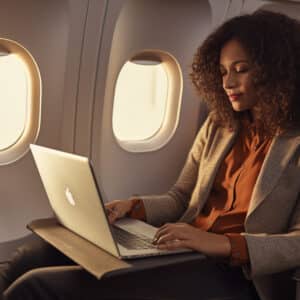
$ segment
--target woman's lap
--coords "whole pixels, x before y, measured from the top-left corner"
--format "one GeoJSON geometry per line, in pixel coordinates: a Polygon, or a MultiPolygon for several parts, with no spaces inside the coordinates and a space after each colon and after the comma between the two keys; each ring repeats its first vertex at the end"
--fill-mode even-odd
{"type": "Polygon", "coordinates": [[[99,281],[95,278],[77,266],[41,268],[26,274],[22,277],[7,290],[7,300],[31,299],[56,300],[69,299],[125,299],[129,300],[138,299],[159,299],[163,300],[186,299],[190,300],[199,299],[223,299],[248,300],[252,299],[241,294],[248,294],[247,287],[236,275],[227,274],[227,279],[220,284],[219,275],[216,276],[216,280],[212,280],[211,276],[207,271],[204,266],[199,264],[198,267],[203,268],[200,272],[191,272],[191,268],[183,267],[163,268],[155,270],[132,273],[115,277],[105,278],[99,281]],[[237,285],[233,290],[231,286],[234,283],[237,285]],[[177,275],[176,272],[182,272],[177,275]]]}
{"type": "Polygon", "coordinates": [[[11,258],[9,263],[1,270],[0,275],[0,294],[13,282],[18,278],[27,272],[33,269],[50,266],[57,265],[68,265],[75,264],[71,260],[62,254],[49,244],[38,238],[36,238],[18,248],[13,254],[11,258]]]}
{"type": "Polygon", "coordinates": [[[209,299],[220,299],[251,300],[245,295],[249,294],[250,284],[243,276],[241,270],[229,268],[225,265],[216,264],[213,260],[204,260],[196,263],[165,267],[151,270],[135,272],[104,278],[98,280],[78,266],[72,265],[71,261],[43,241],[39,241],[32,245],[26,247],[18,252],[16,262],[12,262],[10,270],[6,270],[4,277],[6,276],[9,284],[14,281],[5,292],[5,299],[9,300],[30,299],[38,300],[87,299],[159,299],[163,300],[186,299],[190,300],[209,299]]]}

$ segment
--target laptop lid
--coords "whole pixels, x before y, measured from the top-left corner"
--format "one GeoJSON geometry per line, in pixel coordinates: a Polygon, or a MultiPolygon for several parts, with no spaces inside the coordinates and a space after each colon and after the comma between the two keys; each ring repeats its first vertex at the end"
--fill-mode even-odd
{"type": "Polygon", "coordinates": [[[32,144],[30,147],[38,170],[46,192],[51,206],[59,222],[67,228],[85,238],[115,256],[120,257],[119,251],[113,237],[103,204],[100,198],[100,193],[88,158],[32,144]]]}

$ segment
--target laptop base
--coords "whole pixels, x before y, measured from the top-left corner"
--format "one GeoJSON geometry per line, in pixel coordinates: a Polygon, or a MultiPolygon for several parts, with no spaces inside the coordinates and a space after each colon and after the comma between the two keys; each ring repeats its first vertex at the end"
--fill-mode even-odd
{"type": "Polygon", "coordinates": [[[49,243],[67,256],[97,278],[99,279],[105,276],[105,277],[137,271],[156,268],[164,266],[180,264],[187,262],[205,259],[205,256],[199,253],[187,253],[164,256],[143,258],[132,260],[123,260],[113,256],[100,248],[64,227],[54,218],[47,219],[41,219],[32,221],[27,227],[41,238],[49,243]]]}

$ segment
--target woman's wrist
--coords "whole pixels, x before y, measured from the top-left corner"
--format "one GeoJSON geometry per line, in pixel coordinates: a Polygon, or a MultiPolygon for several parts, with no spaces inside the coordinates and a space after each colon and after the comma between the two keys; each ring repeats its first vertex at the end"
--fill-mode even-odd
{"type": "Polygon", "coordinates": [[[228,237],[224,235],[219,235],[220,239],[220,255],[224,257],[230,257],[231,253],[231,245],[230,241],[228,237]]]}
{"type": "Polygon", "coordinates": [[[227,258],[225,257],[230,257],[231,253],[231,244],[229,239],[227,236],[220,234],[210,233],[206,233],[210,236],[207,236],[207,243],[205,247],[207,250],[203,252],[210,256],[222,257],[227,258]]]}

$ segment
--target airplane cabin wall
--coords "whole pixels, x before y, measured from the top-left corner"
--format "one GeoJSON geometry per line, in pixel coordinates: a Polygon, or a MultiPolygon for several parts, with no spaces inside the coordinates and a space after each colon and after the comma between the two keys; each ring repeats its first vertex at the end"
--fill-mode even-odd
{"type": "Polygon", "coordinates": [[[207,113],[206,109],[196,94],[189,78],[193,56],[196,49],[206,36],[211,25],[211,13],[209,3],[205,1],[191,0],[187,1],[173,0],[171,5],[168,1],[129,0],[120,2],[120,9],[116,15],[117,1],[109,2],[107,13],[107,20],[117,26],[115,28],[104,26],[104,45],[112,43],[111,49],[101,55],[106,55],[101,61],[109,61],[106,81],[101,81],[97,87],[96,104],[99,108],[95,108],[92,150],[92,158],[104,200],[123,199],[133,194],[160,193],[167,191],[175,181],[182,167],[188,151],[199,128],[207,113]],[[112,111],[115,85],[118,74],[125,62],[129,60],[133,54],[143,51],[145,49],[156,49],[167,52],[174,56],[179,63],[183,74],[183,90],[179,124],[174,135],[168,143],[159,150],[140,153],[132,153],[121,148],[113,134],[112,125],[112,111]],[[100,97],[104,97],[103,101],[98,101],[100,97]]]}
{"type": "MultiPolygon", "coordinates": [[[[18,42],[29,50],[39,66],[42,83],[42,94],[41,123],[38,138],[36,143],[54,148],[62,149],[62,130],[65,120],[66,108],[70,117],[73,106],[69,102],[75,102],[79,77],[80,61],[88,4],[88,0],[53,0],[49,1],[31,0],[23,1],[11,0],[1,4],[0,17],[0,37],[11,39],[18,42]]],[[[11,252],[29,233],[25,226],[30,220],[53,215],[30,152],[28,151],[22,158],[11,164],[0,166],[0,189],[1,193],[0,208],[0,261],[5,261],[11,252]]],[[[73,134],[71,128],[69,135],[73,134]]]]}
{"type": "MultiPolygon", "coordinates": [[[[40,69],[42,80],[42,119],[38,141],[43,144],[58,147],[60,143],[60,127],[62,119],[63,87],[69,28],[68,20],[68,1],[45,1],[31,0],[25,1],[11,0],[1,3],[0,18],[0,37],[17,41],[29,50],[37,62],[40,69]],[[55,26],[52,25],[55,19],[55,26]]],[[[0,258],[5,255],[5,248],[6,242],[18,239],[28,233],[25,227],[28,220],[42,216],[49,215],[51,211],[45,196],[35,167],[29,153],[17,161],[8,165],[0,166],[0,189],[1,193],[0,208],[0,258]]]]}

